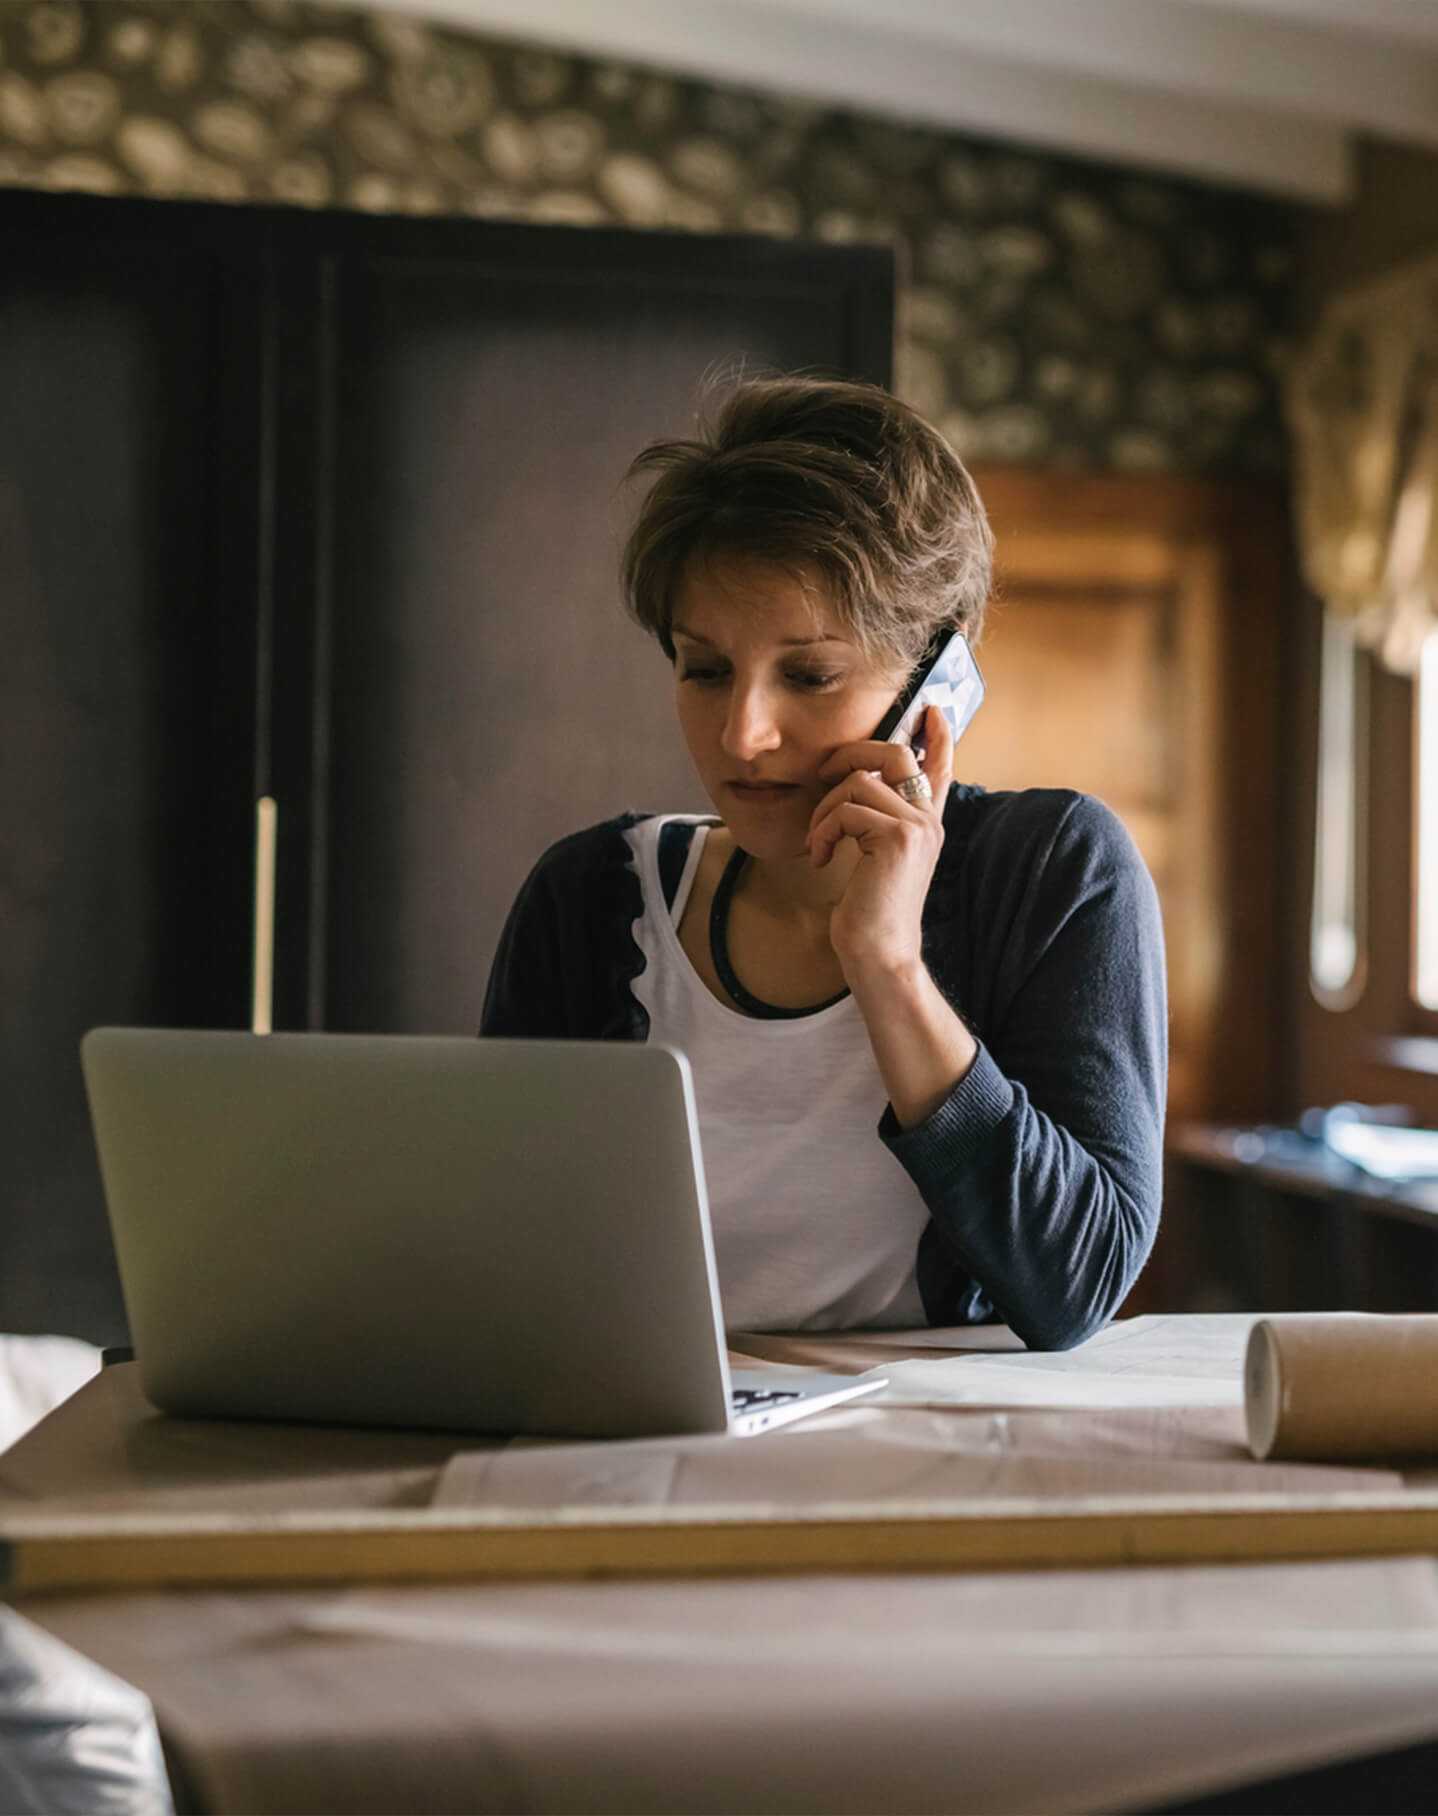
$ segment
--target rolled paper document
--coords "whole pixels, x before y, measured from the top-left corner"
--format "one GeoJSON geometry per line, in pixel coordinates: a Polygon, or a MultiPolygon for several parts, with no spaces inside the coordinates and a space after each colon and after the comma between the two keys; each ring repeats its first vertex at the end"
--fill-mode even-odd
{"type": "Polygon", "coordinates": [[[1251,1329],[1246,1350],[1244,1379],[1248,1440],[1257,1459],[1326,1461],[1438,1455],[1438,1315],[1387,1315],[1338,1313],[1297,1315],[1260,1320],[1251,1329]]]}

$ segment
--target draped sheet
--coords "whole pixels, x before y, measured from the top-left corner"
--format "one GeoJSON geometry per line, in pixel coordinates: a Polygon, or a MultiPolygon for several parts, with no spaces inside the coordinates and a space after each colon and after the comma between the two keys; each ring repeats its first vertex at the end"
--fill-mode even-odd
{"type": "Polygon", "coordinates": [[[1438,260],[1437,255],[1337,296],[1328,304],[1287,374],[1286,410],[1295,445],[1298,536],[1305,579],[1331,611],[1353,622],[1356,638],[1396,672],[1414,673],[1424,639],[1438,624],[1438,260]]]}

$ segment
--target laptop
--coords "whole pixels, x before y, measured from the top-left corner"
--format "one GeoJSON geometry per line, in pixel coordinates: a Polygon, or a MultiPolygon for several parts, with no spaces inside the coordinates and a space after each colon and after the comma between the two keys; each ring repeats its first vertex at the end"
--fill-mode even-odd
{"type": "Polygon", "coordinates": [[[689,1065],[682,1053],[652,1044],[98,1028],[83,1038],[82,1061],[121,1280],[143,1390],[154,1405],[173,1414],[610,1439],[712,1431],[751,1436],[883,1387],[883,1380],[783,1370],[729,1371],[689,1065]]]}

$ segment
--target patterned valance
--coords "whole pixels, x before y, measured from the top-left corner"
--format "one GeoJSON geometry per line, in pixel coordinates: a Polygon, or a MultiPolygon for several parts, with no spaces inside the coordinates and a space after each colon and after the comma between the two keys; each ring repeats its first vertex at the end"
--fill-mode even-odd
{"type": "Polygon", "coordinates": [[[1438,261],[1436,257],[1333,299],[1290,369],[1286,391],[1287,414],[1295,438],[1299,543],[1306,581],[1333,611],[1353,621],[1359,641],[1378,650],[1387,667],[1411,674],[1426,635],[1438,626],[1438,261]]]}

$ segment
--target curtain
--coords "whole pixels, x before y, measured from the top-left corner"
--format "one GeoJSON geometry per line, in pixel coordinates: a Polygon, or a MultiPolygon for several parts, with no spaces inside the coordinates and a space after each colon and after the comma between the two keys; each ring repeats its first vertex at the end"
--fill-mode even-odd
{"type": "Polygon", "coordinates": [[[1285,403],[1295,449],[1298,536],[1305,579],[1332,612],[1351,622],[1357,641],[1376,650],[1387,667],[1402,673],[1415,673],[1424,638],[1438,625],[1438,256],[1332,299],[1287,373],[1285,403]]]}

